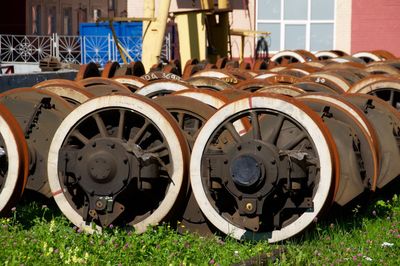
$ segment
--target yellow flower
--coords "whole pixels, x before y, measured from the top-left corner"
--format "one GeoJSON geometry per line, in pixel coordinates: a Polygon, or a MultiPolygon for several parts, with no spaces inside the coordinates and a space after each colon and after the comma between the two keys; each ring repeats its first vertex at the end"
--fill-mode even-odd
{"type": "Polygon", "coordinates": [[[53,220],[51,220],[50,223],[49,231],[52,232],[54,231],[55,227],[55,221],[53,220]]]}

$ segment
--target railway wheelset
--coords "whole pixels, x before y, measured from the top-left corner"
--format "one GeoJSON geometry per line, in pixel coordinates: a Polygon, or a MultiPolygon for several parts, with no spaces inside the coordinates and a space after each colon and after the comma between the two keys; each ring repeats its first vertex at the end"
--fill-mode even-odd
{"type": "Polygon", "coordinates": [[[81,67],[75,81],[61,80],[48,80],[29,88],[12,89],[0,95],[0,215],[7,215],[27,188],[54,199],[63,214],[75,225],[90,232],[112,225],[132,226],[137,233],[142,233],[150,226],[166,222],[176,226],[179,231],[190,231],[205,235],[221,232],[237,239],[265,239],[272,243],[288,239],[302,232],[335,205],[344,206],[359,196],[383,188],[400,175],[400,78],[400,61],[386,51],[363,52],[351,56],[339,51],[325,51],[314,54],[300,50],[281,52],[273,56],[270,62],[258,61],[252,66],[221,58],[214,64],[190,59],[182,69],[178,61],[173,61],[166,65],[156,65],[146,74],[140,61],[126,66],[110,61],[101,72],[93,63],[81,67]]]}

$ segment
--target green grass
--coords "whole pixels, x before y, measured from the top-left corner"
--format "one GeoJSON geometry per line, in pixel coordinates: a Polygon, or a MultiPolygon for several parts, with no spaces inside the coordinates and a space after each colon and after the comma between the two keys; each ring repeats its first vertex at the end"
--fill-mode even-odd
{"type": "Polygon", "coordinates": [[[270,264],[287,265],[400,265],[400,198],[395,196],[389,200],[376,200],[365,207],[355,207],[337,220],[329,219],[316,223],[313,229],[294,240],[279,244],[271,245],[265,242],[240,242],[227,238],[212,237],[204,238],[189,234],[179,235],[166,225],[153,228],[141,236],[127,232],[120,228],[108,228],[101,234],[86,234],[72,226],[54,206],[47,207],[34,202],[24,203],[16,207],[10,218],[0,218],[0,262],[4,265],[62,265],[66,264],[77,265],[85,264],[90,265],[229,265],[233,264],[246,265],[256,264],[261,261],[266,261],[270,264]]]}

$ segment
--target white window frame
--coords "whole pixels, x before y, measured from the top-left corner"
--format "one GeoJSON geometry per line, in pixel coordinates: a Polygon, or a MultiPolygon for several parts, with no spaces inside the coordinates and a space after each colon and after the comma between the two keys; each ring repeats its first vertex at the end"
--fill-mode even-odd
{"type": "MultiPolygon", "coordinates": [[[[336,0],[333,0],[334,2],[333,19],[329,20],[311,20],[311,0],[307,0],[307,20],[284,20],[284,0],[280,0],[281,5],[280,10],[280,19],[264,20],[266,19],[258,19],[259,10],[259,6],[258,2],[261,0],[257,0],[256,3],[256,11],[255,9],[256,15],[256,30],[258,30],[258,23],[276,23],[280,24],[280,44],[279,51],[272,50],[269,52],[275,53],[280,51],[285,50],[285,25],[305,25],[306,27],[305,46],[305,50],[310,51],[310,43],[311,24],[333,24],[333,50],[336,46],[336,24],[335,20],[336,16],[336,0]]],[[[311,51],[312,52],[318,52],[316,51],[311,51]]],[[[273,36],[270,37],[273,38],[273,36]]]]}

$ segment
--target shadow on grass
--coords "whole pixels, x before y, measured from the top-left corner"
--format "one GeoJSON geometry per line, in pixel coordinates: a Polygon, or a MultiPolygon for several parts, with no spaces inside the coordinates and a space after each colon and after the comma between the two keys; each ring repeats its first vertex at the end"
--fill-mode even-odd
{"type": "Polygon", "coordinates": [[[321,219],[317,221],[304,232],[298,236],[290,240],[290,242],[299,244],[306,240],[312,240],[319,239],[321,235],[321,231],[328,230],[333,225],[338,229],[345,231],[349,231],[362,228],[365,219],[383,219],[392,215],[393,210],[389,208],[377,208],[377,201],[391,202],[394,196],[395,195],[399,195],[400,189],[400,176],[381,189],[378,189],[374,192],[366,192],[353,200],[344,206],[339,206],[335,204],[331,206],[321,219]]]}
{"type": "Polygon", "coordinates": [[[62,216],[63,215],[59,209],[53,198],[47,198],[40,194],[36,192],[27,190],[24,194],[20,201],[16,207],[16,222],[21,225],[25,229],[30,229],[37,221],[38,218],[42,221],[47,222],[51,221],[53,218],[62,216]]]}

